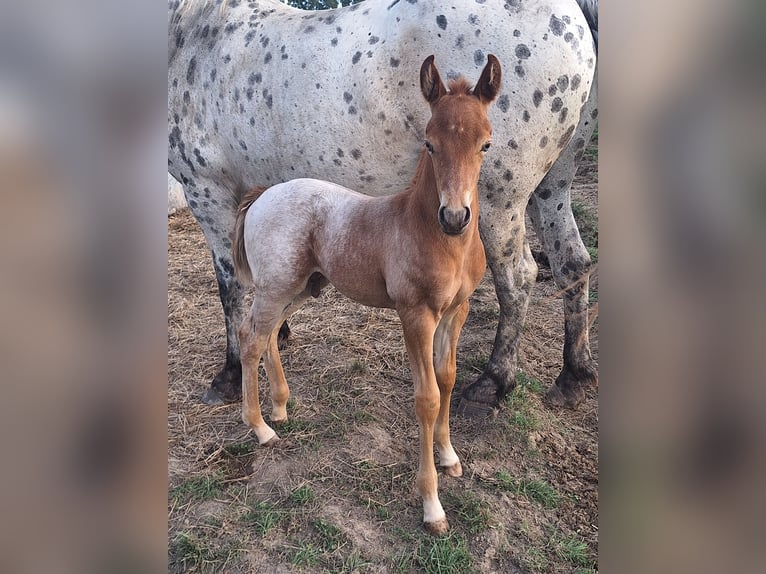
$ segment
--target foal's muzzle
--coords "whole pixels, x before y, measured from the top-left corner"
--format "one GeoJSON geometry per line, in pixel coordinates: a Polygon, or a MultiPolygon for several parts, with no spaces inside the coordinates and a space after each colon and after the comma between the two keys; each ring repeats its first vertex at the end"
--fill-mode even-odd
{"type": "Polygon", "coordinates": [[[457,210],[453,210],[442,206],[438,211],[439,222],[443,232],[449,235],[458,235],[464,232],[471,220],[471,210],[467,207],[457,210]]]}

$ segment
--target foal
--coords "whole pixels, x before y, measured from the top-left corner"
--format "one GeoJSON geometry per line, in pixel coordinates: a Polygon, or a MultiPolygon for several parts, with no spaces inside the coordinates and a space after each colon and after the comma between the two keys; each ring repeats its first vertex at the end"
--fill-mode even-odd
{"type": "Polygon", "coordinates": [[[451,81],[447,90],[430,55],[423,63],[420,73],[421,92],[432,108],[424,145],[414,178],[407,189],[393,196],[370,198],[329,182],[310,179],[298,179],[250,192],[242,200],[236,222],[233,258],[241,282],[255,285],[254,302],[239,331],[243,384],[243,419],[254,431],[261,445],[272,445],[279,438],[262,417],[258,395],[257,366],[262,355],[270,384],[273,423],[287,421],[286,404],[289,394],[277,349],[277,334],[281,323],[311,295],[316,296],[328,281],[347,296],[363,305],[396,309],[401,320],[414,382],[416,415],[419,425],[420,451],[417,487],[423,499],[425,528],[436,535],[447,531],[448,523],[437,493],[437,477],[432,450],[435,441],[445,475],[460,476],[463,469],[450,441],[449,424],[450,395],[455,382],[457,341],[468,312],[468,299],[485,272],[486,260],[478,229],[478,180],[484,154],[490,148],[491,130],[486,111],[500,90],[501,70],[498,60],[491,54],[474,89],[462,78],[451,81]]]}

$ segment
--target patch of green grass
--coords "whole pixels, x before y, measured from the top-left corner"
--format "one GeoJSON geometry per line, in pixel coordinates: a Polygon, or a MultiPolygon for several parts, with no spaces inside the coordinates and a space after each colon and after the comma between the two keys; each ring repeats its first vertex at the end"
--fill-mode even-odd
{"type": "Polygon", "coordinates": [[[587,567],[585,568],[577,568],[574,572],[574,574],[596,574],[596,572],[595,567],[587,567]]]}
{"type": "Polygon", "coordinates": [[[532,574],[545,571],[547,569],[549,562],[544,552],[539,549],[534,547],[530,547],[525,550],[521,561],[523,566],[532,574]]]}
{"type": "Polygon", "coordinates": [[[354,412],[352,416],[353,416],[354,421],[358,423],[373,422],[377,421],[377,418],[371,413],[367,411],[360,410],[354,412]]]}
{"type": "Polygon", "coordinates": [[[587,160],[592,161],[598,161],[598,147],[599,139],[598,124],[594,131],[590,141],[584,152],[584,156],[587,160]]]}
{"type": "Polygon", "coordinates": [[[216,547],[191,533],[185,532],[181,532],[169,542],[168,552],[171,562],[182,564],[185,572],[196,566],[210,566],[227,562],[230,557],[232,552],[228,545],[223,547],[216,547]]]}
{"type": "Polygon", "coordinates": [[[322,550],[311,542],[301,540],[297,541],[292,540],[292,545],[285,545],[281,547],[283,552],[292,565],[301,567],[306,566],[310,567],[319,565],[322,554],[322,550]]]}
{"type": "Polygon", "coordinates": [[[319,518],[311,521],[311,525],[319,537],[319,546],[326,552],[333,552],[348,542],[344,533],[335,525],[323,519],[319,518]]]}
{"type": "Polygon", "coordinates": [[[211,476],[193,477],[170,490],[170,498],[176,502],[200,502],[214,499],[223,492],[223,479],[217,475],[211,476]]]}
{"type": "Polygon", "coordinates": [[[391,560],[394,571],[400,574],[408,574],[413,570],[415,558],[411,552],[405,550],[392,555],[391,560]]]}
{"type": "Polygon", "coordinates": [[[368,365],[360,359],[353,359],[348,366],[348,370],[349,374],[354,375],[362,375],[367,373],[369,369],[368,365]]]}
{"type": "Polygon", "coordinates": [[[447,497],[448,504],[454,508],[454,511],[471,534],[476,534],[482,532],[488,528],[490,520],[490,513],[488,504],[473,492],[465,490],[457,494],[450,493],[447,497]]]}
{"type": "Polygon", "coordinates": [[[344,559],[338,570],[333,570],[341,574],[358,572],[362,570],[364,567],[372,565],[372,563],[364,559],[358,551],[354,550],[347,556],[344,559]]]}
{"type": "Polygon", "coordinates": [[[367,507],[371,512],[377,519],[384,522],[390,519],[392,514],[388,506],[374,500],[368,499],[367,503],[367,507]]]}
{"type": "Polygon", "coordinates": [[[596,246],[586,246],[586,249],[590,257],[592,265],[598,262],[598,247],[596,246]]]}
{"type": "Polygon", "coordinates": [[[264,502],[260,502],[248,510],[248,512],[242,517],[242,521],[250,527],[258,537],[263,537],[281,522],[282,516],[275,506],[269,503],[264,502]]]}
{"type": "Polygon", "coordinates": [[[557,508],[561,500],[561,496],[547,481],[536,479],[515,478],[503,471],[499,471],[496,476],[498,487],[502,490],[514,493],[523,496],[529,500],[538,503],[544,508],[549,509],[553,509],[557,508]]]}
{"type": "MultiPolygon", "coordinates": [[[[577,226],[586,249],[595,249],[596,259],[597,261],[598,235],[598,221],[592,210],[584,203],[578,200],[571,201],[571,207],[577,226]]],[[[593,252],[591,256],[593,261],[593,252]]]]}
{"type": "Polygon", "coordinates": [[[280,434],[286,434],[311,433],[315,432],[315,425],[311,422],[304,419],[294,418],[288,418],[288,420],[278,426],[278,430],[280,434]]]}
{"type": "Polygon", "coordinates": [[[573,535],[564,538],[560,538],[555,541],[554,551],[557,556],[570,562],[578,566],[591,566],[591,562],[589,559],[588,546],[586,542],[577,536],[573,535]]]}
{"type": "Polygon", "coordinates": [[[488,363],[489,359],[489,355],[487,353],[483,353],[479,352],[474,354],[466,355],[463,360],[463,364],[467,370],[477,372],[483,372],[488,363]]]}
{"type": "Polygon", "coordinates": [[[430,537],[421,540],[416,553],[415,560],[418,566],[427,574],[459,574],[473,572],[471,555],[465,538],[460,535],[452,534],[448,536],[434,539],[430,537]]]}
{"type": "Polygon", "coordinates": [[[529,389],[533,392],[537,394],[542,394],[545,390],[543,383],[538,379],[522,371],[518,371],[516,375],[516,384],[525,387],[529,389]]]}
{"type": "Polygon", "coordinates": [[[539,427],[539,421],[533,411],[529,399],[526,385],[517,385],[505,401],[510,411],[508,422],[513,427],[525,434],[539,427]]]}
{"type": "Polygon", "coordinates": [[[598,302],[598,291],[594,290],[595,289],[591,289],[589,290],[589,294],[588,301],[589,299],[589,304],[592,304],[598,302]]]}
{"type": "Polygon", "coordinates": [[[224,447],[225,452],[232,456],[237,457],[246,456],[255,453],[256,445],[255,441],[243,441],[245,442],[235,443],[231,444],[224,447]]]}
{"type": "Polygon", "coordinates": [[[303,485],[293,491],[290,495],[290,499],[294,504],[299,505],[305,505],[311,502],[315,499],[315,494],[311,488],[307,485],[303,485]]]}

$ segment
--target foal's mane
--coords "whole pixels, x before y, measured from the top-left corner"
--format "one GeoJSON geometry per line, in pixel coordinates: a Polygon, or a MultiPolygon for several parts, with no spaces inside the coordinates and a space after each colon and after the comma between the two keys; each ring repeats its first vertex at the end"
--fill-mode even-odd
{"type": "Polygon", "coordinates": [[[464,76],[458,76],[460,77],[450,80],[447,87],[450,95],[473,95],[473,87],[470,83],[464,76]]]}

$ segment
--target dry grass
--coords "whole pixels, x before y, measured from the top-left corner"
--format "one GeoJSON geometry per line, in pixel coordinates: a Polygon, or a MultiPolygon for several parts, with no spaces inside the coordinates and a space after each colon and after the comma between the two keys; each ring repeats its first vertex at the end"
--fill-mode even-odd
{"type": "MultiPolygon", "coordinates": [[[[261,449],[240,418],[239,405],[210,408],[198,400],[222,362],[226,338],[209,252],[197,225],[187,210],[169,218],[168,275],[168,341],[169,555],[171,572],[472,572],[592,572],[598,555],[598,434],[597,389],[589,389],[586,402],[578,411],[553,412],[542,406],[539,393],[555,379],[560,366],[564,319],[554,283],[542,274],[530,306],[521,355],[523,383],[493,419],[482,422],[453,418],[452,437],[466,473],[459,479],[440,476],[440,494],[453,529],[450,537],[435,541],[422,533],[420,504],[413,490],[417,461],[417,432],[410,375],[398,320],[393,311],[362,308],[328,288],[293,317],[291,342],[282,356],[290,389],[289,422],[277,431],[283,439],[275,449],[261,449]]],[[[480,372],[492,346],[497,316],[497,305],[489,273],[472,298],[472,310],[459,344],[457,392],[480,372]]],[[[595,214],[595,181],[583,181],[581,198],[595,214]]],[[[593,353],[598,356],[598,323],[591,330],[593,353]]],[[[262,405],[267,390],[262,377],[262,405]]]]}

